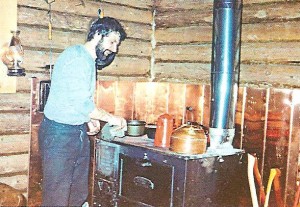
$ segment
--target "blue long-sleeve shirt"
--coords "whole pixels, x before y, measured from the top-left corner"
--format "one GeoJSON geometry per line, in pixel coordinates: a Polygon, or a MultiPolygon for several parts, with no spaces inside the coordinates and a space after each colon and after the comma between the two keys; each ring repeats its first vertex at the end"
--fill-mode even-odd
{"type": "Polygon", "coordinates": [[[78,125],[89,121],[89,114],[95,109],[94,95],[96,84],[96,74],[95,61],[85,48],[83,45],[76,45],[67,48],[58,58],[55,64],[51,79],[51,86],[49,96],[44,111],[45,116],[49,119],[61,123],[73,125],[78,125]]]}

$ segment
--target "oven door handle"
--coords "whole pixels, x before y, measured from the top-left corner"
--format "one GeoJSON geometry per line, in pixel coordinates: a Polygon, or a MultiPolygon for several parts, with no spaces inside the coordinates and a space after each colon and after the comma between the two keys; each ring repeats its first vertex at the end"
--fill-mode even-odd
{"type": "Polygon", "coordinates": [[[139,176],[135,176],[137,177],[134,177],[133,181],[135,185],[139,186],[144,188],[153,190],[154,188],[154,183],[149,179],[145,177],[139,176]]]}

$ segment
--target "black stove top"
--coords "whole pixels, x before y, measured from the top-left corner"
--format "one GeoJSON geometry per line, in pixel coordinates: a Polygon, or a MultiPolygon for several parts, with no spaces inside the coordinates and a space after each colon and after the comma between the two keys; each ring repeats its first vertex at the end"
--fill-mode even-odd
{"type": "Polygon", "coordinates": [[[146,134],[142,136],[134,137],[130,136],[126,136],[122,138],[116,138],[111,142],[117,143],[123,145],[130,145],[143,148],[150,149],[154,151],[158,151],[162,153],[170,155],[175,156],[182,159],[199,159],[203,158],[221,156],[225,156],[243,153],[244,151],[240,149],[233,148],[223,149],[212,149],[208,148],[206,152],[203,154],[183,154],[175,152],[172,151],[167,148],[163,148],[154,146],[154,139],[149,139],[146,134]]]}

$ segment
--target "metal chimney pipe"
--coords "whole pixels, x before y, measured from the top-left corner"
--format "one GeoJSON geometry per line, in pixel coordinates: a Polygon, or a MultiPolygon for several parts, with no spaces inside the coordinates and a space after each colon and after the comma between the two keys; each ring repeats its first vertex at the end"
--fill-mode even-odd
{"type": "Polygon", "coordinates": [[[209,130],[210,138],[210,149],[222,148],[233,148],[232,143],[235,133],[235,114],[238,91],[240,56],[241,32],[242,0],[214,0],[213,17],[213,32],[212,49],[211,72],[211,97],[210,126],[209,130]]]}

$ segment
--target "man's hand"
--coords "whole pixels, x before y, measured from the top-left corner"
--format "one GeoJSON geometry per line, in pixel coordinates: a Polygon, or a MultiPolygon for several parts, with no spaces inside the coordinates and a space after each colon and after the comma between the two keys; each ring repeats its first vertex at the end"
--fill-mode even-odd
{"type": "Polygon", "coordinates": [[[121,117],[115,116],[111,117],[108,121],[108,123],[111,125],[119,126],[119,129],[122,129],[123,131],[127,131],[127,123],[125,119],[121,117]]]}
{"type": "Polygon", "coordinates": [[[99,133],[100,129],[100,121],[98,120],[92,119],[87,123],[88,127],[88,131],[87,134],[92,136],[93,135],[97,135],[95,134],[99,133]]]}

